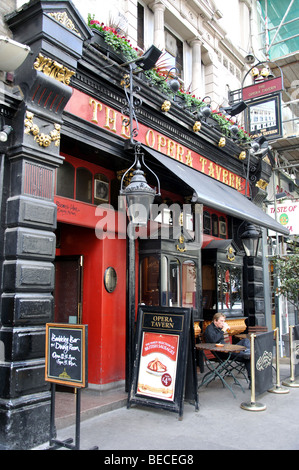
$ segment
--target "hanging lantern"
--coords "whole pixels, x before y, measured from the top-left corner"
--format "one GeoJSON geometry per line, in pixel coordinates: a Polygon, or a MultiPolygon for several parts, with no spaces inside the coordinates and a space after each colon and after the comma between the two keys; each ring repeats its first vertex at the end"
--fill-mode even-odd
{"type": "Polygon", "coordinates": [[[259,248],[259,244],[261,236],[260,232],[256,229],[254,225],[250,223],[246,223],[245,228],[243,232],[240,237],[246,256],[250,256],[252,257],[257,256],[259,248]]]}

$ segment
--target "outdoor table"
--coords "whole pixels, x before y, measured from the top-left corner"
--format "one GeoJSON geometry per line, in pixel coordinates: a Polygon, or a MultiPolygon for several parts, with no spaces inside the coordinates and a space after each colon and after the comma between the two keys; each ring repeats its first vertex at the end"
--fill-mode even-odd
{"type": "Polygon", "coordinates": [[[203,351],[206,360],[206,364],[209,370],[204,376],[200,385],[198,386],[208,385],[210,382],[218,377],[221,380],[222,384],[230,390],[236,399],[236,395],[229,384],[225,379],[228,375],[229,376],[233,377],[235,383],[240,386],[240,387],[244,393],[244,390],[240,382],[236,378],[233,373],[233,369],[232,362],[236,359],[232,355],[246,349],[246,347],[240,345],[226,344],[222,344],[221,346],[217,346],[216,343],[200,343],[196,344],[196,348],[203,351]],[[217,362],[215,366],[213,365],[211,360],[208,359],[204,352],[205,351],[209,351],[213,352],[218,362],[217,362]],[[224,359],[219,357],[218,353],[225,353],[228,355],[224,359]]]}

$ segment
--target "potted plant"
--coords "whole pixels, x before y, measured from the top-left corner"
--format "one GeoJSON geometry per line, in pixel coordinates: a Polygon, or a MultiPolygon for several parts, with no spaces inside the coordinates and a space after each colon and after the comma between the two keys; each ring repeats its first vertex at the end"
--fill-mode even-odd
{"type": "Polygon", "coordinates": [[[93,41],[102,52],[107,52],[112,59],[120,63],[134,59],[138,58],[138,49],[131,47],[130,40],[120,33],[120,31],[116,28],[104,25],[104,23],[94,19],[94,15],[88,14],[88,25],[92,30],[95,36],[93,41]]]}

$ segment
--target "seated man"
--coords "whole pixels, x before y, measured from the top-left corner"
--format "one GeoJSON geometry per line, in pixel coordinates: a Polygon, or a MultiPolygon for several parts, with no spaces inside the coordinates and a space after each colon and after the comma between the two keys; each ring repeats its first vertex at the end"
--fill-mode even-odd
{"type": "MultiPolygon", "coordinates": [[[[204,333],[206,343],[219,343],[224,344],[224,333],[228,331],[229,327],[225,320],[226,319],[224,315],[220,313],[216,313],[213,317],[212,323],[208,325],[204,333]]],[[[250,342],[248,338],[241,340],[238,344],[246,347],[246,350],[240,352],[232,355],[236,361],[244,363],[248,376],[249,382],[251,379],[250,352],[250,342]]],[[[218,358],[224,358],[226,353],[217,353],[218,358]]]]}
{"type": "Polygon", "coordinates": [[[212,323],[208,325],[206,329],[204,334],[205,336],[205,341],[208,343],[219,343],[224,344],[224,333],[229,329],[228,325],[225,321],[225,317],[224,315],[220,313],[216,313],[213,317],[212,323]]]}

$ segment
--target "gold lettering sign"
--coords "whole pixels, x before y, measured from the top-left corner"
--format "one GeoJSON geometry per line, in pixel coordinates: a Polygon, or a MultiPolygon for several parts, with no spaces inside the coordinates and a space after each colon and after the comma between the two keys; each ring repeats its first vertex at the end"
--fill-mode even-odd
{"type": "MultiPolygon", "coordinates": [[[[197,153],[189,148],[177,142],[173,137],[171,138],[158,131],[139,123],[139,131],[138,140],[149,148],[160,152],[166,156],[176,160],[210,177],[243,193],[245,188],[245,179],[222,166],[197,153]]],[[[128,118],[121,113],[90,96],[89,96],[78,90],[74,89],[71,98],[65,107],[65,111],[80,117],[123,138],[128,139],[130,131],[128,124],[128,118]]]]}

